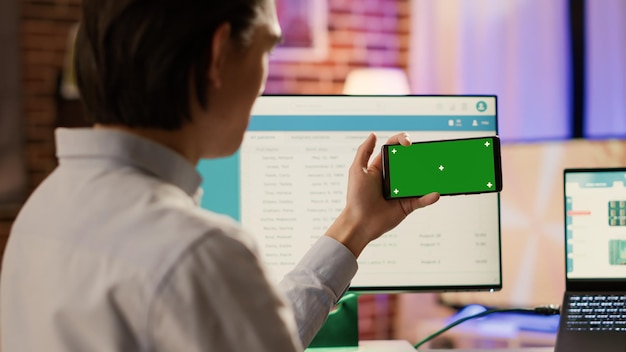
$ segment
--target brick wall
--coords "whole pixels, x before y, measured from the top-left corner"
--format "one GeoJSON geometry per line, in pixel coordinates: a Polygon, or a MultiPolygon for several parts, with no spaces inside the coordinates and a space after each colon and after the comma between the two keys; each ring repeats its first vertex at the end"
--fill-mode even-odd
{"type": "Polygon", "coordinates": [[[80,17],[80,0],[58,0],[54,1],[22,1],[21,40],[23,67],[23,110],[26,127],[27,155],[27,164],[31,188],[36,187],[50,172],[57,165],[54,157],[53,130],[57,121],[57,108],[58,78],[64,63],[69,30],[80,17]]]}
{"type": "Polygon", "coordinates": [[[385,67],[399,67],[407,70],[410,21],[409,14],[410,0],[328,0],[328,32],[329,50],[326,58],[316,62],[296,61],[288,62],[275,60],[271,62],[266,92],[276,94],[341,94],[346,76],[351,69],[370,66],[385,67]]]}
{"type": "MultiPolygon", "coordinates": [[[[409,0],[328,0],[328,28],[329,48],[327,57],[315,62],[271,60],[266,93],[281,94],[341,94],[343,83],[349,71],[354,68],[368,66],[398,67],[406,69],[408,64],[409,20],[409,0]]],[[[58,99],[58,78],[64,63],[68,34],[74,24],[80,17],[81,0],[61,0],[33,1],[21,0],[20,30],[23,88],[23,113],[29,186],[29,190],[33,189],[57,166],[54,156],[53,131],[60,118],[58,111],[78,111],[63,108],[64,101],[58,99]]],[[[361,332],[363,338],[380,339],[390,336],[390,324],[381,324],[392,312],[392,297],[382,296],[361,296],[359,310],[363,318],[361,332]]],[[[5,239],[16,212],[0,213],[0,239],[5,239]]],[[[2,251],[5,244],[4,240],[0,243],[2,251]]]]}

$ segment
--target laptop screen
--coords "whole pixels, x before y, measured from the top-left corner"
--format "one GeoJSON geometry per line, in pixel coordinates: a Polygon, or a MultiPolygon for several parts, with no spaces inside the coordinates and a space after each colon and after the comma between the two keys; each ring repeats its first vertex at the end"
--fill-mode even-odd
{"type": "Polygon", "coordinates": [[[604,168],[600,169],[565,169],[564,174],[565,224],[566,276],[569,290],[571,281],[585,282],[590,280],[611,282],[616,283],[620,280],[626,280],[626,168],[604,168]]]}
{"type": "MultiPolygon", "coordinates": [[[[231,216],[256,237],[263,260],[276,280],[280,280],[324,232],[344,207],[348,172],[357,148],[372,131],[379,136],[375,154],[390,135],[403,131],[408,132],[414,141],[492,136],[497,134],[496,96],[262,96],[257,99],[240,150],[232,157],[220,160],[203,160],[198,168],[203,177],[204,195],[201,202],[202,207],[231,216]]],[[[400,225],[369,245],[359,258],[359,270],[350,288],[359,291],[483,290],[501,289],[499,194],[491,194],[444,197],[435,205],[415,212],[400,225]]]]}

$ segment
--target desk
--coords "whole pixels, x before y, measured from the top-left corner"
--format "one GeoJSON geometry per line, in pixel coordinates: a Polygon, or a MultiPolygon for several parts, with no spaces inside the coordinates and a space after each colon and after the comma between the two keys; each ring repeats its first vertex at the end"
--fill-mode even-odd
{"type": "MultiPolygon", "coordinates": [[[[409,342],[402,340],[373,340],[371,341],[360,341],[358,347],[340,347],[318,348],[310,348],[305,351],[308,352],[417,352],[409,342]]],[[[540,347],[538,348],[516,348],[494,349],[448,349],[444,350],[436,349],[426,349],[420,348],[419,351],[430,352],[554,352],[554,347],[540,347]]]]}
{"type": "Polygon", "coordinates": [[[554,348],[550,347],[540,347],[538,348],[516,348],[494,349],[454,349],[438,350],[440,349],[426,350],[421,349],[418,351],[431,352],[554,352],[554,348]]]}
{"type": "Polygon", "coordinates": [[[306,349],[306,352],[414,352],[416,351],[409,342],[402,340],[367,340],[365,341],[360,341],[358,347],[326,347],[310,348],[306,349]]]}

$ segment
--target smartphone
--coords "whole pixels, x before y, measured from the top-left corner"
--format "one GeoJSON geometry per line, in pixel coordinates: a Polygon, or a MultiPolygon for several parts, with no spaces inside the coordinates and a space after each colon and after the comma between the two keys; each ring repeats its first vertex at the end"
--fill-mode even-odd
{"type": "Polygon", "coordinates": [[[383,193],[385,198],[390,199],[421,196],[433,192],[437,192],[441,195],[452,195],[500,192],[502,188],[500,141],[497,136],[416,142],[409,146],[395,145],[382,145],[383,176],[383,193]]]}

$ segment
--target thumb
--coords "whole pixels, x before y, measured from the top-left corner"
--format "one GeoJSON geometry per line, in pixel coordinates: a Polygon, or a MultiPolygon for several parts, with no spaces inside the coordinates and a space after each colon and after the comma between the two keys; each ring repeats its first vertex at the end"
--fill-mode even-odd
{"type": "Polygon", "coordinates": [[[411,201],[411,206],[412,210],[414,210],[428,206],[435,203],[436,202],[440,199],[440,194],[436,192],[433,192],[418,198],[412,198],[411,201]]]}

